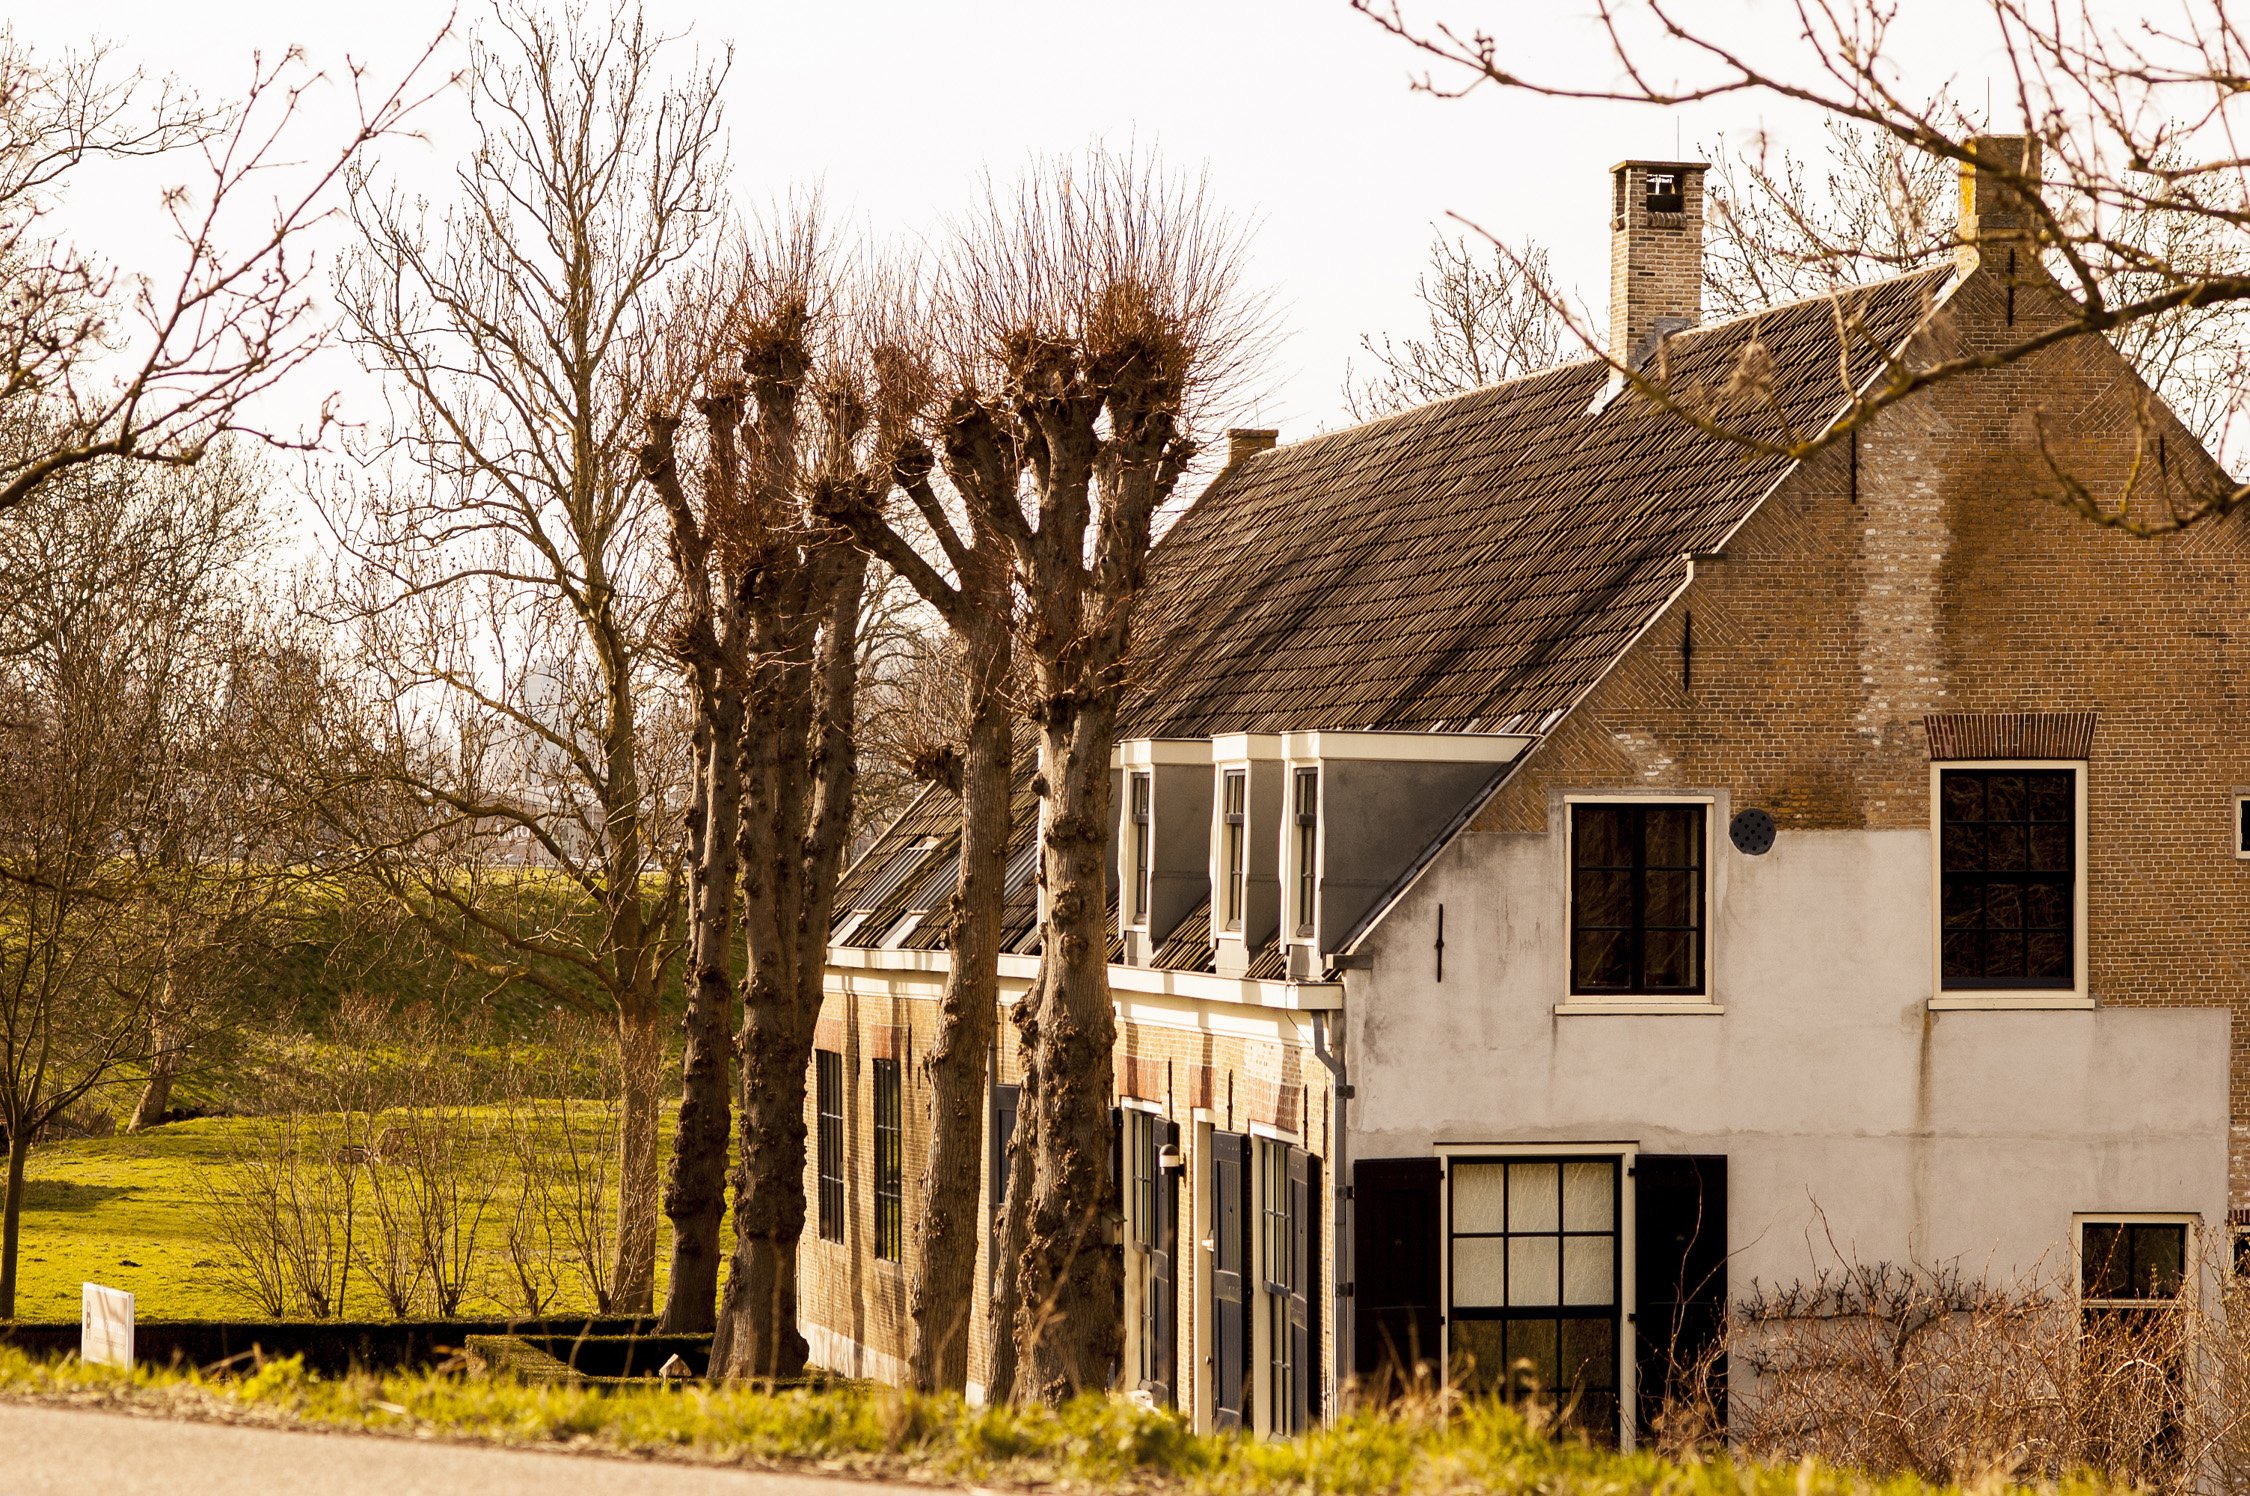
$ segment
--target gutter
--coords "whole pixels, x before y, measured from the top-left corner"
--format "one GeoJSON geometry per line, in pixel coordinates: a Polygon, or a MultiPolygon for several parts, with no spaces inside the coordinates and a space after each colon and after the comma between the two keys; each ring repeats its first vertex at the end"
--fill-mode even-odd
{"type": "Polygon", "coordinates": [[[1332,1323],[1335,1328],[1335,1353],[1332,1357],[1325,1406],[1332,1421],[1345,1377],[1343,1366],[1356,1363],[1356,1325],[1350,1307],[1352,1266],[1347,1216],[1352,1197],[1347,1178],[1348,1145],[1346,1127],[1346,1105],[1352,1094],[1345,1060],[1329,1046],[1327,1012],[1312,1012],[1313,1054],[1329,1073],[1332,1117],[1329,1164],[1331,1229],[1334,1233],[1331,1283],[1332,1323]]]}

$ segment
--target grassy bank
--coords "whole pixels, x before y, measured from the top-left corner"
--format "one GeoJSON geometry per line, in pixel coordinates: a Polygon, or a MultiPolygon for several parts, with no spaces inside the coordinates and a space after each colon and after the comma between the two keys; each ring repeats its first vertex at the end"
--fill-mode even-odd
{"type": "MultiPolygon", "coordinates": [[[[428,1373],[319,1379],[284,1361],[234,1379],[145,1369],[132,1374],[31,1358],[0,1346],[0,1396],[190,1417],[617,1453],[704,1463],[790,1467],[946,1483],[1256,1496],[1262,1493],[1427,1496],[1471,1491],[1684,1496],[1921,1496],[1938,1489],[1907,1479],[1879,1481],[1810,1464],[1768,1468],[1719,1460],[1669,1461],[1546,1439],[1514,1412],[1489,1404],[1358,1414],[1298,1440],[1190,1434],[1177,1417],[1111,1399],[1088,1398],[1061,1409],[984,1409],[862,1385],[774,1394],[734,1387],[600,1391],[428,1373]]],[[[2000,1496],[2010,1488],[1997,1480],[1978,1485],[1978,1496],[2000,1496]]],[[[2087,1480],[2060,1489],[2083,1496],[2105,1489],[2087,1480]]]]}
{"type": "MultiPolygon", "coordinates": [[[[209,1318],[260,1317],[249,1301],[231,1290],[209,1222],[208,1186],[234,1150],[248,1143],[261,1123],[255,1119],[215,1118],[169,1124],[150,1132],[43,1144],[33,1150],[23,1225],[18,1314],[25,1319],[75,1320],[79,1315],[81,1281],[95,1281],[135,1293],[141,1318],[209,1318]]],[[[382,1318],[381,1298],[361,1275],[346,1296],[345,1317],[382,1318]]],[[[497,1205],[479,1230],[480,1249],[497,1273],[505,1227],[497,1205]]],[[[462,1308],[472,1314],[510,1312],[496,1279],[491,1288],[472,1293],[462,1308]]],[[[658,1295],[670,1252],[669,1222],[660,1220],[658,1295]]],[[[492,1185],[503,1194],[512,1181],[504,1159],[495,1157],[492,1185]]],[[[558,1312],[585,1311],[593,1307],[574,1298],[557,1305],[558,1312]]]]}

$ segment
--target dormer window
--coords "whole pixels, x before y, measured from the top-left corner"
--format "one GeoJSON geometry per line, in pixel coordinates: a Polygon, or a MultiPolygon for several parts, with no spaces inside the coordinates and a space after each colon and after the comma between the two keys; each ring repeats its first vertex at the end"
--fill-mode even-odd
{"type": "Polygon", "coordinates": [[[1152,853],[1152,775],[1142,772],[1130,775],[1128,781],[1130,840],[1129,889],[1127,923],[1141,929],[1148,924],[1151,899],[1152,853]]]}
{"type": "Polygon", "coordinates": [[[1222,778],[1222,929],[1238,933],[1243,929],[1246,892],[1247,821],[1246,810],[1248,774],[1243,770],[1228,770],[1222,778]]]}
{"type": "Polygon", "coordinates": [[[1318,768],[1297,768],[1292,774],[1292,847],[1295,881],[1293,930],[1297,938],[1310,938],[1314,933],[1317,895],[1318,768]]]}

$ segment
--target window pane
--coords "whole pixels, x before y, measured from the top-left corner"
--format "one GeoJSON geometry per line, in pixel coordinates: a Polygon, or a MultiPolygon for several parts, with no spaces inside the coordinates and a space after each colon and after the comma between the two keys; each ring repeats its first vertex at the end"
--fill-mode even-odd
{"type": "Polygon", "coordinates": [[[1560,1289],[1558,1238],[1549,1236],[1511,1237],[1507,1238],[1507,1280],[1508,1302],[1512,1307],[1550,1306],[1557,1303],[1560,1289]]]}
{"type": "Polygon", "coordinates": [[[2179,1294],[2184,1274],[2186,1227],[2179,1224],[2134,1224],[2126,1228],[2132,1249],[2132,1296],[2147,1298],[2170,1298],[2179,1294]]]}
{"type": "Polygon", "coordinates": [[[1573,806],[1574,860],[1577,867],[1631,868],[1634,860],[1627,822],[1629,807],[1594,805],[1573,806]]]}
{"type": "Polygon", "coordinates": [[[2045,983],[2066,985],[2075,979],[2068,935],[2051,932],[2034,932],[2025,938],[2025,974],[2027,978],[2045,983]]]}
{"type": "Polygon", "coordinates": [[[1574,940],[1576,986],[1581,989],[1629,989],[1633,984],[1632,953],[1629,933],[1612,930],[1579,930],[1574,940]]]}
{"type": "Polygon", "coordinates": [[[1980,881],[1964,878],[1948,878],[1943,889],[1943,922],[1948,929],[1976,929],[1982,927],[1985,904],[1984,886],[1980,881]]]}
{"type": "Polygon", "coordinates": [[[1974,981],[1983,978],[1982,938],[1972,930],[1964,932],[1948,931],[1943,938],[1943,975],[1947,981],[1974,981]]]}
{"type": "Polygon", "coordinates": [[[1508,1230],[1512,1232],[1552,1232],[1560,1229],[1559,1205],[1560,1201],[1559,1165],[1552,1162],[1509,1164],[1508,1230]]]}
{"type": "Polygon", "coordinates": [[[1609,1318],[1566,1319],[1562,1324],[1562,1370],[1566,1386],[1579,1390],[1607,1390],[1616,1387],[1616,1338],[1609,1318]]]}
{"type": "Polygon", "coordinates": [[[1506,1369],[1505,1324],[1497,1320],[1455,1320],[1451,1325],[1452,1366],[1450,1380],[1454,1385],[1471,1392],[1488,1392],[1501,1385],[1506,1369]]]}
{"type": "Polygon", "coordinates": [[[1980,825],[1948,822],[1943,828],[1942,839],[1945,868],[1949,871],[1980,871],[1987,865],[1983,829],[1980,825]]]}
{"type": "Polygon", "coordinates": [[[1697,871],[1670,871],[1652,870],[1646,876],[1645,924],[1649,929],[1693,927],[1697,922],[1697,905],[1701,889],[1701,873],[1697,871]]]}
{"type": "Polygon", "coordinates": [[[1943,818],[1949,821],[1981,821],[1984,817],[1984,783],[1982,777],[1972,772],[1947,772],[1942,775],[1943,818]]]}
{"type": "Polygon", "coordinates": [[[1501,1307],[1506,1301],[1504,1282],[1504,1240],[1496,1237],[1461,1237],[1453,1242],[1451,1299],[1456,1306],[1472,1308],[1501,1307]]]}
{"type": "Polygon", "coordinates": [[[1646,864],[1652,868],[1691,868],[1700,867],[1703,813],[1701,806],[1651,806],[1646,810],[1646,864]]]}
{"type": "Polygon", "coordinates": [[[1653,991],[1675,990],[1688,991],[1697,987],[1697,935],[1687,931],[1668,932],[1652,931],[1645,936],[1647,967],[1642,985],[1653,991]]]}
{"type": "Polygon", "coordinates": [[[2086,1223],[2082,1229],[2082,1296],[2091,1299],[2110,1299],[2127,1297],[2131,1273],[2130,1261],[2124,1250],[2124,1233],[2122,1225],[2103,1223],[2086,1223]]]}
{"type": "Polygon", "coordinates": [[[1605,1162],[1571,1162],[1563,1165],[1563,1225],[1569,1231],[1607,1231],[1613,1226],[1615,1165],[1605,1162]]]}
{"type": "Polygon", "coordinates": [[[1580,870],[1575,876],[1575,899],[1574,922],[1580,928],[1629,929],[1632,923],[1632,898],[1633,876],[1630,871],[1580,870]]]}
{"type": "Polygon", "coordinates": [[[2073,773],[2067,771],[2040,771],[2030,775],[2030,814],[2035,821],[2058,823],[2074,827],[2076,819],[2073,773]]]}
{"type": "Polygon", "coordinates": [[[1504,1230],[1504,1166],[1497,1164],[1457,1164],[1453,1166],[1452,1211],[1452,1229],[1457,1233],[1496,1233],[1504,1230]]]}
{"type": "Polygon", "coordinates": [[[1510,1391],[1517,1393],[1552,1389],[1558,1386],[1558,1325],[1552,1319],[1510,1320],[1507,1335],[1508,1374],[1510,1391]]]}
{"type": "Polygon", "coordinates": [[[1989,822],[2020,822],[2029,818],[2029,803],[2026,783],[2022,774],[2013,772],[1991,773],[1986,786],[1985,819],[1989,822]]]}
{"type": "Polygon", "coordinates": [[[2024,925],[2032,929],[2067,930],[2070,926],[2070,889],[2058,882],[2045,882],[2028,885],[2023,891],[2024,925]]]}
{"type": "Polygon", "coordinates": [[[1597,1306],[1610,1304],[1614,1297],[1614,1239],[1606,1235],[1593,1236],[1571,1236],[1563,1238],[1563,1303],[1575,1306],[1597,1306]]]}
{"type": "Polygon", "coordinates": [[[2024,973],[2023,936],[2015,931],[1993,930],[1986,935],[1983,968],[1984,977],[1995,980],[2019,976],[2024,973]]]}
{"type": "Polygon", "coordinates": [[[2036,825],[2030,829],[2030,845],[2029,865],[2032,870],[2041,872],[2064,873],[2071,870],[2071,846],[2075,829],[2067,825],[2036,825]]]}

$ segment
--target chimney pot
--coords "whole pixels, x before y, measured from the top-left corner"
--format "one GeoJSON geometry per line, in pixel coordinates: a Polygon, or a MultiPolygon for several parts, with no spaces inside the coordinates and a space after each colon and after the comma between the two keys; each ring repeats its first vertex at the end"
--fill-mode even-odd
{"type": "Polygon", "coordinates": [[[1644,362],[1668,334],[1696,325],[1702,301],[1703,181],[1708,163],[1627,160],[1612,167],[1612,245],[1609,356],[1634,368],[1644,362]]]}
{"type": "Polygon", "coordinates": [[[1228,467],[1238,464],[1247,458],[1275,447],[1278,441],[1278,430],[1269,428],[1232,428],[1227,431],[1228,445],[1228,467]]]}
{"type": "Polygon", "coordinates": [[[1981,250],[1998,245],[2031,246],[2037,234],[2036,187],[2040,177],[2040,141],[2027,135],[1979,135],[1966,142],[1974,161],[1961,163],[1959,171],[1958,257],[1965,268],[1974,269],[1981,250]],[[2033,191],[2026,193],[2024,183],[2030,183],[2033,191]]]}

